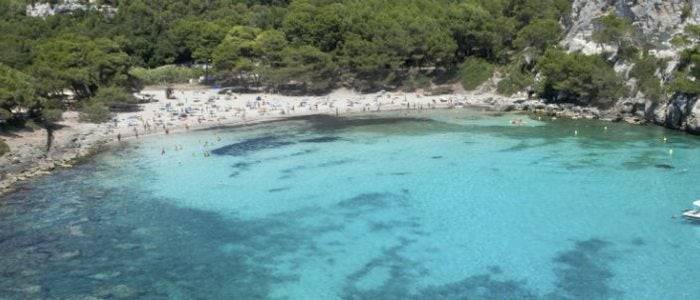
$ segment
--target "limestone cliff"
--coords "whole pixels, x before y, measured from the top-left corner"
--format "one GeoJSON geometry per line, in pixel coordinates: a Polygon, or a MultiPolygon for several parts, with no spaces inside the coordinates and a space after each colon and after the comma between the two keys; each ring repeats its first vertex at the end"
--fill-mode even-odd
{"type": "MultiPolygon", "coordinates": [[[[595,29],[595,19],[608,14],[613,13],[631,20],[634,27],[640,38],[654,47],[651,52],[655,56],[668,59],[667,67],[656,74],[663,81],[668,80],[672,75],[679,60],[679,55],[683,48],[672,45],[669,41],[676,35],[682,33],[688,24],[700,24],[700,0],[573,0],[570,18],[565,22],[567,29],[562,45],[571,51],[580,51],[586,54],[598,54],[609,51],[615,47],[611,45],[600,45],[592,41],[591,37],[595,29]]],[[[672,95],[670,99],[648,99],[638,92],[635,96],[619,100],[610,113],[618,115],[620,119],[647,121],[671,128],[683,130],[694,133],[700,133],[700,101],[696,98],[689,98],[684,95],[672,95]]],[[[616,69],[624,78],[631,66],[622,64],[616,65],[616,69]]],[[[627,78],[630,86],[634,89],[634,79],[627,78]]]]}
{"type": "Polygon", "coordinates": [[[43,18],[51,15],[71,13],[76,11],[95,10],[102,11],[105,15],[110,16],[114,15],[116,12],[116,8],[108,5],[98,5],[95,0],[59,0],[61,1],[45,2],[35,2],[26,6],[26,12],[27,16],[36,17],[41,17],[43,18]]]}

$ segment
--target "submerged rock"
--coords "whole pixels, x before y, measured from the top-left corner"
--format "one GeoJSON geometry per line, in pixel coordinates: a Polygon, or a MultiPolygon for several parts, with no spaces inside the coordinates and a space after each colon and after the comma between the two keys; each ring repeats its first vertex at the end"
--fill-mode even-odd
{"type": "Polygon", "coordinates": [[[121,272],[115,271],[116,272],[106,273],[100,273],[90,276],[90,278],[98,280],[104,280],[113,278],[117,277],[121,275],[121,272]]]}
{"type": "Polygon", "coordinates": [[[138,295],[137,291],[124,284],[120,284],[112,287],[100,289],[97,293],[97,297],[112,297],[118,299],[129,299],[134,298],[138,295]]]}
{"type": "Polygon", "coordinates": [[[71,251],[63,253],[58,256],[59,259],[64,260],[69,260],[74,259],[80,256],[81,252],[78,250],[74,250],[76,251],[71,251]]]}

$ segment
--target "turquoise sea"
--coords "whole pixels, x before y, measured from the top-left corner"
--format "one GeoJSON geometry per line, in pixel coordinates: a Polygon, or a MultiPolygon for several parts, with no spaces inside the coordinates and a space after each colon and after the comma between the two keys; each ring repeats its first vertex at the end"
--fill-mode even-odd
{"type": "Polygon", "coordinates": [[[395,112],[347,117],[315,116],[255,125],[213,129],[174,135],[149,137],[113,148],[76,166],[22,185],[19,190],[0,199],[0,299],[571,299],[698,299],[700,276],[700,226],[675,217],[700,195],[700,138],[656,127],[591,121],[543,120],[528,116],[465,110],[395,112]],[[527,124],[513,127],[508,120],[522,117],[527,124]]]}

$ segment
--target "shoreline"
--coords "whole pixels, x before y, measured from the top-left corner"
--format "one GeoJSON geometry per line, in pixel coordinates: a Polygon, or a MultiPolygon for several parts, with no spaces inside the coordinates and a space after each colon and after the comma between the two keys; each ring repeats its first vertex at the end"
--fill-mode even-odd
{"type": "MultiPolygon", "coordinates": [[[[16,136],[4,139],[10,146],[11,152],[0,158],[0,197],[13,191],[17,184],[41,176],[47,175],[58,168],[67,168],[120,142],[118,135],[124,142],[147,136],[165,136],[171,134],[222,127],[232,127],[250,125],[282,120],[294,117],[320,115],[343,116],[385,111],[480,108],[489,110],[507,112],[531,112],[539,115],[577,119],[598,119],[617,122],[612,111],[601,111],[595,108],[555,104],[547,104],[540,100],[532,100],[522,96],[503,96],[487,91],[478,91],[426,96],[419,93],[385,92],[362,94],[343,89],[337,90],[326,96],[286,96],[275,94],[219,94],[217,89],[197,86],[176,89],[177,99],[166,99],[163,87],[152,87],[144,89],[141,93],[154,95],[158,101],[140,105],[140,111],[115,114],[115,121],[98,124],[80,123],[76,112],[64,113],[64,121],[59,122],[61,129],[56,130],[52,148],[47,152],[39,150],[46,142],[44,129],[31,132],[19,132],[16,136]]],[[[644,118],[628,117],[623,120],[632,123],[644,123],[644,118]]]]}

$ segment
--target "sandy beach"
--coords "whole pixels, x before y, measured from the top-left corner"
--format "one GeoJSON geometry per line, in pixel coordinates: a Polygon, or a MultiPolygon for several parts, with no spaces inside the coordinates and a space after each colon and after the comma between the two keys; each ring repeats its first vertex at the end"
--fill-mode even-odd
{"type": "Polygon", "coordinates": [[[262,122],[288,117],[319,114],[342,115],[404,109],[413,110],[443,108],[459,108],[471,106],[486,106],[497,109],[506,109],[514,103],[522,103],[524,96],[514,97],[500,96],[488,91],[459,92],[445,95],[426,95],[420,92],[383,92],[362,94],[346,89],[340,89],[323,96],[289,96],[261,93],[241,94],[228,92],[204,86],[182,85],[174,87],[174,99],[166,98],[165,87],[146,87],[139,95],[151,95],[155,101],[140,105],[139,111],[114,114],[112,121],[100,124],[81,123],[77,112],[66,112],[56,131],[50,151],[46,151],[46,131],[41,129],[15,132],[0,136],[10,146],[11,152],[0,158],[0,193],[8,191],[14,183],[45,174],[58,167],[69,167],[75,160],[95,152],[108,144],[151,135],[167,135],[189,130],[262,122]]]}

